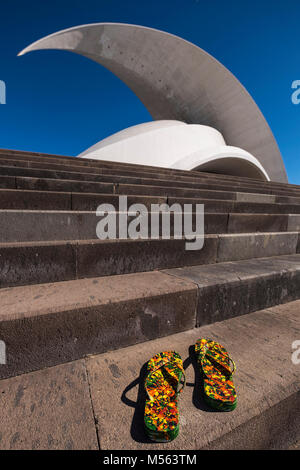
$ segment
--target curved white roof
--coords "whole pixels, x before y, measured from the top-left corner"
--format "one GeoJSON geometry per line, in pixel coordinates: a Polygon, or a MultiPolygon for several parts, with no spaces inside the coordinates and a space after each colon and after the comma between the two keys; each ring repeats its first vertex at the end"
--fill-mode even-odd
{"type": "Polygon", "coordinates": [[[153,121],[136,125],[125,129],[118,132],[98,142],[94,145],[80,154],[79,157],[86,155],[92,151],[100,150],[102,148],[114,144],[118,142],[141,134],[145,134],[147,132],[151,132],[159,129],[163,129],[169,127],[175,127],[180,125],[184,125],[186,124],[179,121],[163,120],[161,121],[153,121]]]}
{"type": "Polygon", "coordinates": [[[97,143],[78,156],[85,158],[155,166],[188,170],[196,169],[210,171],[214,171],[251,177],[265,180],[269,180],[269,176],[258,160],[249,153],[239,148],[227,146],[221,134],[211,127],[198,125],[190,125],[176,121],[156,121],[131,127],[97,143]],[[217,166],[216,160],[221,160],[217,166]]]}
{"type": "MultiPolygon", "coordinates": [[[[257,159],[273,181],[287,182],[287,178],[281,155],[273,135],[265,119],[253,99],[231,72],[210,55],[195,45],[183,39],[168,33],[140,26],[114,23],[97,23],[75,27],[53,34],[38,41],[24,49],[19,55],[38,49],[59,49],[66,50],[82,55],[95,61],[104,66],[126,83],[142,101],[155,120],[174,120],[188,123],[208,126],[219,131],[229,146],[243,149],[257,159]]],[[[127,130],[124,135],[130,136],[133,130],[127,130]]]]}

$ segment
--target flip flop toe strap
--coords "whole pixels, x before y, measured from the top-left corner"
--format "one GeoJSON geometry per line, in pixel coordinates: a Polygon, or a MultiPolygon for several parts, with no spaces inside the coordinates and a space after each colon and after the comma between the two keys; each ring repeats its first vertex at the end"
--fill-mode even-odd
{"type": "MultiPolygon", "coordinates": [[[[169,364],[171,364],[175,366],[182,371],[184,381],[181,388],[179,389],[178,387],[176,392],[176,396],[183,391],[186,381],[185,372],[182,365],[177,362],[170,360],[166,362],[164,361],[160,361],[155,368],[150,371],[145,380],[145,389],[147,393],[148,397],[151,401],[155,401],[155,398],[150,395],[148,390],[147,383],[150,377],[156,372],[169,364]]],[[[178,382],[178,386],[179,388],[180,383],[179,379],[178,382]]]]}
{"type": "Polygon", "coordinates": [[[205,357],[208,356],[208,359],[222,367],[226,371],[226,375],[233,375],[236,369],[235,363],[231,358],[227,352],[227,354],[223,352],[218,348],[218,350],[211,349],[210,346],[213,344],[217,345],[218,344],[211,340],[202,340],[199,344],[200,351],[203,351],[199,355],[198,361],[202,362],[205,357]],[[228,362],[232,364],[232,370],[230,367],[228,362]],[[218,362],[218,355],[221,360],[218,362]],[[223,364],[226,363],[227,367],[223,364]],[[223,358],[223,363],[221,362],[223,358]],[[227,368],[229,365],[229,370],[227,368]]]}
{"type": "Polygon", "coordinates": [[[217,358],[215,356],[214,352],[209,349],[207,344],[206,346],[205,344],[205,355],[208,356],[208,357],[226,370],[227,374],[229,375],[233,375],[236,370],[236,366],[234,362],[230,356],[223,353],[219,351],[215,354],[217,354],[223,358],[225,359],[225,363],[227,361],[232,364],[232,369],[230,369],[230,373],[222,363],[223,362],[219,362],[217,358]]]}

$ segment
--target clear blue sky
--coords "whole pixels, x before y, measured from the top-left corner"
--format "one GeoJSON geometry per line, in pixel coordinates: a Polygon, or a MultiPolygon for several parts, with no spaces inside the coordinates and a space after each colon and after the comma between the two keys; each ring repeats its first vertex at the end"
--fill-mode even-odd
{"type": "Polygon", "coordinates": [[[62,51],[41,51],[17,58],[17,53],[27,45],[44,36],[62,29],[82,24],[98,22],[120,22],[143,25],[167,31],[180,36],[196,44],[214,56],[233,72],[253,96],[269,123],[277,140],[285,162],[290,182],[300,184],[300,107],[291,103],[291,85],[294,80],[300,80],[300,0],[226,0],[51,0],[11,0],[0,4],[0,79],[7,83],[7,105],[0,105],[0,147],[71,155],[75,155],[99,140],[126,127],[151,120],[151,116],[138,99],[122,82],[101,66],[85,58],[62,51]]]}

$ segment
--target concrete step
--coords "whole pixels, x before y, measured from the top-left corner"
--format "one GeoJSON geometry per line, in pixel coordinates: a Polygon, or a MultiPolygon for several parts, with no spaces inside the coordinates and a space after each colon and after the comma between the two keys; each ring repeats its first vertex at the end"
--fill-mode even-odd
{"type": "Polygon", "coordinates": [[[7,379],[1,381],[2,417],[0,427],[1,449],[43,449],[72,450],[95,449],[112,450],[143,450],[258,449],[286,449],[295,447],[295,442],[300,441],[299,400],[300,373],[299,366],[292,363],[292,345],[300,333],[300,322],[299,318],[300,302],[298,301],[184,332],[123,349],[106,353],[7,379]],[[180,432],[176,440],[167,444],[155,444],[148,441],[143,430],[145,364],[156,353],[167,350],[177,350],[183,359],[187,380],[186,388],[180,397],[180,432]],[[235,361],[237,369],[234,379],[238,395],[238,407],[231,413],[212,412],[205,404],[201,395],[201,383],[192,350],[197,338],[213,338],[226,347],[235,361]]]}
{"type": "Polygon", "coordinates": [[[119,183],[129,185],[157,186],[156,191],[161,191],[165,193],[172,190],[174,194],[184,194],[183,191],[192,192],[210,191],[212,195],[214,191],[233,193],[231,191],[267,194],[270,196],[270,202],[294,202],[299,202],[300,194],[300,190],[294,189],[288,185],[283,189],[273,189],[269,185],[240,183],[233,183],[229,182],[222,184],[217,180],[207,178],[203,180],[178,177],[166,180],[164,175],[155,175],[156,178],[147,174],[131,172],[126,172],[129,174],[120,174],[119,170],[114,171],[102,169],[101,170],[83,167],[84,171],[80,167],[55,165],[54,170],[52,165],[46,163],[42,164],[33,164],[28,168],[29,162],[16,161],[14,167],[12,162],[7,161],[5,166],[2,165],[6,162],[0,159],[0,175],[9,175],[16,178],[16,187],[27,189],[32,189],[33,184],[35,189],[39,189],[37,185],[43,185],[42,189],[46,189],[45,184],[50,188],[55,185],[55,181],[51,182],[49,179],[71,180],[110,183],[116,184],[119,183]],[[33,178],[33,181],[22,180],[22,177],[33,178]],[[36,181],[38,179],[47,179],[47,182],[36,181]],[[281,197],[286,198],[281,201],[281,197]],[[77,173],[80,168],[81,172],[77,173]]]}
{"type": "Polygon", "coordinates": [[[0,378],[12,376],[80,358],[92,353],[106,351],[192,328],[195,327],[197,290],[196,285],[159,272],[143,273],[81,280],[4,289],[0,289],[0,300],[1,304],[0,319],[1,340],[5,342],[7,350],[7,364],[0,368],[0,378]]]}
{"type": "Polygon", "coordinates": [[[300,231],[300,219],[299,215],[295,214],[247,214],[235,213],[229,215],[227,227],[227,233],[246,233],[286,231],[300,231]]]}
{"type": "MultiPolygon", "coordinates": [[[[19,210],[0,210],[0,243],[39,241],[84,240],[98,239],[96,232],[97,225],[104,216],[97,216],[96,212],[82,211],[61,211],[19,210]]],[[[292,214],[251,214],[205,213],[204,220],[204,234],[244,233],[271,232],[300,232],[300,215],[292,214]]],[[[159,235],[163,237],[164,217],[167,221],[168,213],[149,212],[147,217],[148,223],[148,236],[150,237],[152,226],[152,220],[155,214],[159,222],[159,235]]],[[[192,226],[188,228],[184,222],[184,218],[181,214],[182,232],[185,236],[196,233],[196,213],[191,211],[192,226]]],[[[170,222],[170,236],[174,236],[174,223],[178,216],[171,212],[169,216],[170,222]]],[[[124,217],[124,213],[116,212],[116,239],[120,236],[119,230],[120,214],[124,217]]],[[[128,215],[128,224],[137,217],[135,215],[128,215]]]]}
{"type": "MultiPolygon", "coordinates": [[[[64,211],[68,211],[72,210],[79,211],[91,211],[96,212],[99,205],[105,203],[114,205],[117,211],[119,204],[119,195],[107,193],[93,193],[43,191],[0,189],[0,209],[15,210],[64,211]]],[[[143,196],[136,195],[128,197],[128,207],[133,204],[144,204],[148,210],[152,204],[162,204],[167,202],[167,197],[151,196],[143,196]]]]}
{"type": "MultiPolygon", "coordinates": [[[[251,178],[204,172],[185,170],[179,170],[160,167],[155,167],[147,165],[142,165],[119,162],[102,161],[91,159],[87,159],[76,157],[46,154],[34,152],[29,152],[12,150],[0,149],[0,159],[12,159],[37,161],[41,162],[56,163],[61,162],[81,166],[93,166],[101,168],[116,169],[130,169],[140,173],[142,171],[155,176],[158,173],[164,174],[169,176],[173,175],[198,178],[213,178],[217,180],[222,181],[261,184],[263,183],[251,178]]],[[[276,183],[276,185],[287,186],[283,183],[276,183]]],[[[266,184],[274,184],[269,182],[266,184]]],[[[292,185],[296,187],[298,185],[292,185]]]]}
{"type": "Polygon", "coordinates": [[[184,188],[188,190],[201,190],[203,194],[208,193],[210,197],[216,198],[224,192],[223,199],[227,193],[229,199],[240,201],[266,202],[275,203],[290,203],[299,204],[300,200],[300,194],[287,190],[261,190],[261,188],[249,188],[244,185],[234,187],[231,185],[224,186],[210,182],[209,184],[201,183],[182,182],[177,180],[158,180],[117,176],[103,175],[101,178],[102,182],[89,181],[90,177],[85,181],[65,179],[25,177],[19,176],[0,176],[0,187],[7,188],[34,190],[61,191],[94,192],[115,192],[115,189],[119,184],[131,186],[134,193],[138,192],[135,188],[136,185],[149,186],[153,187],[153,192],[157,191],[156,186],[163,186],[166,194],[167,188],[176,189],[184,188]]]}
{"type": "Polygon", "coordinates": [[[199,288],[197,314],[197,326],[200,326],[272,306],[288,302],[300,298],[300,254],[286,256],[254,259],[209,265],[185,267],[162,271],[168,274],[181,279],[196,283],[199,288]]]}
{"type": "MultiPolygon", "coordinates": [[[[50,169],[45,165],[46,169],[28,168],[22,168],[11,166],[0,166],[0,175],[17,177],[16,183],[18,188],[32,189],[32,185],[35,185],[34,189],[38,189],[37,186],[44,183],[33,181],[21,180],[21,177],[47,180],[46,184],[51,189],[55,183],[48,180],[65,180],[107,183],[133,185],[142,185],[145,191],[160,191],[165,194],[170,191],[176,192],[176,185],[180,192],[180,186],[187,187],[187,191],[199,191],[201,187],[205,190],[212,191],[218,190],[225,191],[232,190],[232,185],[218,186],[212,182],[208,184],[193,184],[189,182],[183,182],[168,180],[148,178],[142,178],[140,174],[133,176],[103,174],[80,172],[56,170],[50,169]]],[[[258,189],[244,186],[237,187],[242,191],[257,192],[258,189]]],[[[184,195],[183,188],[180,195],[184,195]]],[[[290,195],[294,196],[293,191],[290,195]]],[[[271,191],[266,192],[271,193],[271,191]]]]}
{"type": "Polygon", "coordinates": [[[1,395],[1,403],[3,410],[0,424],[1,442],[1,451],[8,450],[99,450],[98,442],[88,384],[88,378],[84,361],[83,360],[39,371],[0,381],[1,395]]]}
{"type": "MultiPolygon", "coordinates": [[[[0,176],[0,187],[4,188],[33,190],[86,192],[95,193],[112,193],[124,191],[122,180],[126,183],[129,179],[122,177],[118,178],[105,176],[103,179],[112,181],[96,182],[64,179],[38,178],[28,177],[0,176]],[[119,184],[121,184],[119,191],[117,189],[119,184]]],[[[158,189],[153,187],[153,183],[157,184],[167,185],[172,188],[171,184],[176,188],[184,187],[190,191],[194,188],[200,189],[203,195],[207,193],[208,197],[225,199],[227,194],[228,199],[251,202],[289,203],[300,204],[300,197],[295,197],[287,195],[281,196],[274,194],[259,193],[256,189],[251,189],[249,194],[247,187],[238,187],[234,193],[232,187],[228,187],[204,184],[192,185],[175,181],[171,182],[150,180],[141,179],[142,187],[149,185],[154,194],[158,189]]],[[[131,184],[126,184],[132,192],[131,194],[139,193],[135,185],[131,184]]],[[[133,182],[139,182],[135,178],[133,182]]],[[[164,188],[164,195],[167,191],[164,188]]],[[[194,191],[192,195],[194,198],[194,191]]]]}
{"type": "MultiPolygon", "coordinates": [[[[96,212],[80,211],[46,211],[0,210],[0,222],[1,226],[0,237],[0,243],[38,241],[83,240],[98,240],[96,230],[98,222],[106,218],[103,216],[97,216],[96,212]]],[[[288,229],[297,224],[292,224],[293,218],[300,223],[300,216],[288,216],[290,215],[276,216],[267,215],[259,217],[262,221],[257,220],[255,226],[266,227],[270,232],[281,231],[298,231],[288,229]]],[[[205,215],[204,234],[227,233],[229,214],[208,214],[205,215]]],[[[159,236],[162,236],[163,222],[163,217],[169,217],[170,221],[170,237],[174,236],[174,214],[154,212],[148,212],[148,236],[139,238],[150,238],[152,227],[152,217],[156,217],[160,221],[158,229],[159,231],[159,236]]],[[[186,227],[183,222],[183,216],[181,216],[182,227],[185,235],[193,234],[196,229],[196,213],[189,213],[193,220],[193,224],[191,228],[186,227]]],[[[119,223],[120,225],[120,217],[126,218],[125,213],[116,212],[116,239],[120,238],[119,223]]],[[[236,232],[239,223],[237,215],[230,223],[230,227],[236,232]]],[[[137,217],[133,215],[127,215],[128,224],[137,217]]],[[[241,215],[242,219],[245,215],[241,215]]],[[[122,239],[126,238],[122,235],[122,239]]]]}
{"type": "MultiPolygon", "coordinates": [[[[52,155],[27,152],[10,151],[0,150],[0,159],[4,160],[8,158],[10,162],[13,159],[45,163],[58,163],[67,164],[72,166],[85,167],[90,167],[106,169],[117,170],[121,173],[122,170],[131,170],[134,174],[143,173],[150,175],[154,178],[158,177],[158,174],[165,175],[175,175],[179,178],[185,178],[190,180],[195,179],[212,179],[215,181],[213,182],[222,181],[230,183],[252,184],[258,187],[266,186],[268,188],[286,188],[287,185],[283,183],[267,182],[268,183],[259,182],[250,178],[225,175],[195,171],[187,171],[147,166],[143,165],[137,165],[118,162],[112,162],[86,159],[63,156],[52,155]]],[[[289,185],[290,188],[300,189],[298,185],[289,185]]]]}
{"type": "Polygon", "coordinates": [[[153,185],[153,181],[147,181],[144,185],[144,180],[139,184],[124,184],[119,182],[116,188],[116,192],[120,194],[153,194],[171,197],[173,196],[190,198],[203,197],[211,199],[219,199],[232,200],[240,202],[284,203],[300,204],[300,194],[289,191],[278,191],[273,194],[260,193],[257,189],[247,188],[247,185],[233,188],[231,185],[231,193],[228,186],[225,191],[223,187],[218,189],[214,184],[210,184],[208,189],[194,189],[191,184],[184,183],[182,188],[178,187],[178,183],[174,181],[172,186],[166,181],[159,180],[155,181],[156,185],[153,185]],[[246,192],[250,189],[251,192],[246,192]]]}
{"type": "MultiPolygon", "coordinates": [[[[15,179],[15,185],[14,189],[25,190],[51,191],[60,192],[76,192],[91,193],[114,194],[116,185],[112,182],[99,182],[64,179],[55,179],[24,177],[10,177],[15,179]]],[[[1,184],[1,176],[0,178],[0,187],[4,188],[4,183],[1,184]]],[[[10,180],[7,184],[11,184],[10,180]]]]}
{"type": "MultiPolygon", "coordinates": [[[[170,206],[175,203],[181,204],[182,206],[185,204],[204,204],[206,212],[216,212],[220,213],[224,212],[233,213],[266,214],[299,214],[300,204],[264,203],[254,202],[238,201],[216,200],[189,198],[178,197],[168,197],[167,201],[170,206]]],[[[87,211],[87,207],[95,207],[92,205],[85,205],[87,211]]]]}
{"type": "Polygon", "coordinates": [[[131,171],[133,175],[138,174],[150,175],[154,178],[158,177],[159,174],[168,176],[173,175],[180,177],[182,176],[188,178],[213,178],[214,180],[234,182],[242,181],[242,183],[259,184],[257,181],[249,178],[243,178],[227,175],[221,175],[210,173],[206,173],[195,171],[188,171],[141,165],[116,162],[102,161],[90,159],[77,158],[64,156],[57,156],[45,154],[36,154],[28,152],[9,151],[11,152],[0,151],[0,161],[6,162],[23,161],[25,165],[28,162],[45,164],[46,162],[50,165],[68,165],[68,169],[72,166],[90,168],[109,170],[113,171],[117,170],[121,175],[123,171],[131,171]]]}
{"type": "Polygon", "coordinates": [[[291,363],[292,344],[300,334],[300,301],[283,306],[272,308],[175,335],[101,355],[90,357],[86,361],[93,407],[96,419],[99,442],[102,449],[154,450],[239,449],[286,449],[300,437],[300,421],[297,415],[300,411],[300,367],[291,363]],[[145,393],[143,389],[146,362],[157,353],[170,350],[177,350],[183,359],[186,371],[187,385],[179,400],[180,420],[180,432],[176,440],[165,445],[149,443],[144,433],[143,422],[145,393]],[[193,354],[193,346],[198,338],[211,338],[223,344],[236,362],[237,369],[234,379],[238,395],[238,406],[232,413],[213,412],[205,405],[201,393],[201,382],[193,354]]]}
{"type": "MultiPolygon", "coordinates": [[[[113,204],[116,210],[118,210],[119,204],[119,195],[126,195],[125,189],[122,194],[118,193],[119,188],[115,189],[115,195],[109,192],[111,188],[105,188],[108,192],[102,194],[98,193],[66,192],[0,189],[0,210],[59,210],[66,211],[70,210],[81,211],[96,211],[98,206],[104,203],[113,204]]],[[[248,203],[243,196],[242,201],[219,199],[211,199],[199,197],[188,198],[180,196],[163,196],[144,189],[149,187],[139,187],[141,194],[129,194],[128,201],[128,207],[132,204],[143,204],[149,209],[152,204],[160,204],[167,203],[170,205],[177,203],[182,205],[187,204],[205,204],[205,212],[222,213],[249,213],[272,214],[300,214],[300,204],[284,204],[264,202],[253,202],[250,194],[248,203]]]]}
{"type": "Polygon", "coordinates": [[[300,252],[300,238],[298,232],[281,233],[216,235],[206,235],[203,249],[195,251],[186,251],[186,243],[185,239],[155,240],[104,240],[68,241],[5,243],[0,244],[0,288],[63,281],[86,278],[108,276],[190,266],[211,264],[248,259],[286,255],[294,255],[300,252]]]}
{"type": "Polygon", "coordinates": [[[68,281],[20,287],[5,288],[0,290],[0,301],[2,308],[0,314],[1,339],[7,345],[7,364],[0,368],[0,377],[5,378],[65,362],[143,342],[249,313],[253,311],[296,300],[300,297],[300,255],[285,256],[243,261],[207,266],[201,266],[143,273],[68,281]]]}

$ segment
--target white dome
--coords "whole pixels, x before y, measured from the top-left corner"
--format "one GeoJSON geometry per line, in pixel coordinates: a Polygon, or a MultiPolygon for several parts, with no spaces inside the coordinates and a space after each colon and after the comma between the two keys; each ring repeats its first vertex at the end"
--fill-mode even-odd
{"type": "Polygon", "coordinates": [[[194,124],[188,124],[178,121],[163,120],[146,123],[131,127],[115,134],[97,143],[78,156],[85,158],[145,165],[186,170],[200,170],[220,172],[242,176],[246,176],[269,181],[269,176],[258,160],[250,153],[236,147],[227,146],[221,133],[212,127],[194,124]]]}

